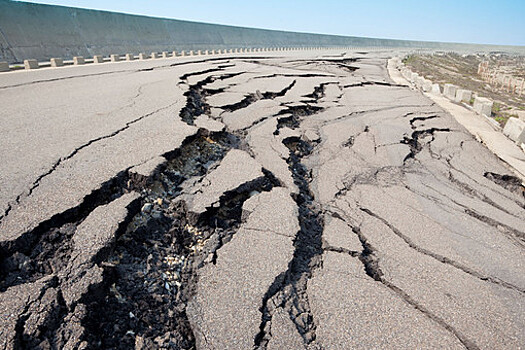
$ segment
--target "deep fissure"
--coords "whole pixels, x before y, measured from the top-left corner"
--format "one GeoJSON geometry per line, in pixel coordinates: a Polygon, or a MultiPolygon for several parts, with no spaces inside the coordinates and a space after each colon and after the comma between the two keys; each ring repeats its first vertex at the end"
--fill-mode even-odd
{"type": "Polygon", "coordinates": [[[307,292],[307,282],[311,277],[313,271],[321,265],[322,245],[322,234],[324,227],[324,222],[319,204],[316,203],[310,188],[311,174],[301,162],[302,158],[310,154],[313,149],[312,145],[296,137],[291,137],[282,141],[290,149],[290,156],[288,162],[295,183],[298,187],[300,192],[293,197],[299,208],[299,219],[300,229],[294,241],[294,255],[288,266],[287,271],[277,276],[263,298],[262,306],[260,310],[262,314],[261,318],[260,331],[254,339],[254,347],[265,349],[271,338],[271,323],[272,315],[276,308],[282,308],[288,313],[298,332],[303,338],[306,345],[315,341],[315,334],[316,324],[310,308],[307,292]]]}

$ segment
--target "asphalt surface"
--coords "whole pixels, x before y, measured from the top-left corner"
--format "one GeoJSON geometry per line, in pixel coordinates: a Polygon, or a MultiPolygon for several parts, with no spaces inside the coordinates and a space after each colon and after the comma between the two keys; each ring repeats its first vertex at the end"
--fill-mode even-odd
{"type": "Polygon", "coordinates": [[[129,349],[171,348],[176,349],[525,349],[525,191],[510,169],[442,108],[420,92],[391,80],[386,67],[392,52],[347,52],[335,51],[194,57],[117,63],[1,74],[0,79],[0,272],[0,348],[129,349]]]}

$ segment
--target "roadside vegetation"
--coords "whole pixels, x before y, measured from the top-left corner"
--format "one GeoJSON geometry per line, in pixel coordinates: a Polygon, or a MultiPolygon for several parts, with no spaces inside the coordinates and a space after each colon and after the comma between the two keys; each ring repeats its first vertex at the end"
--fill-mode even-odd
{"type": "MultiPolygon", "coordinates": [[[[413,55],[407,56],[403,61],[409,68],[421,75],[441,85],[449,83],[458,86],[459,88],[471,90],[475,95],[488,98],[494,101],[491,117],[497,121],[503,128],[510,117],[515,117],[525,119],[525,93],[521,96],[498,90],[483,80],[477,73],[479,63],[488,60],[493,64],[498,64],[499,61],[504,61],[506,65],[511,65],[512,69],[512,74],[517,77],[525,76],[525,70],[521,64],[523,57],[510,57],[498,55],[484,56],[486,55],[461,55],[454,53],[435,53],[437,54],[413,55]]],[[[474,97],[466,103],[472,106],[474,102],[474,97]]]]}

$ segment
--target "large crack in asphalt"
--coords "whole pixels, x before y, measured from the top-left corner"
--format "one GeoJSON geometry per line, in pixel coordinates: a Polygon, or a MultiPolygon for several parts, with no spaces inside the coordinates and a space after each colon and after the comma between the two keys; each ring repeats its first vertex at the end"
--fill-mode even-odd
{"type": "MultiPolygon", "coordinates": [[[[199,116],[204,114],[209,115],[210,113],[210,106],[206,103],[205,98],[214,94],[220,93],[224,91],[224,89],[206,89],[204,86],[218,80],[225,80],[242,74],[244,73],[228,73],[230,74],[214,75],[210,75],[194,84],[190,85],[188,90],[184,94],[187,100],[186,104],[179,113],[180,118],[189,125],[194,125],[194,120],[199,116]]],[[[187,77],[194,75],[202,75],[202,74],[219,72],[225,70],[222,68],[214,68],[196,73],[189,73],[184,75],[180,78],[182,82],[187,82],[187,77]]]]}
{"type": "Polygon", "coordinates": [[[267,91],[262,93],[258,90],[254,93],[249,94],[240,101],[232,104],[226,105],[221,106],[220,108],[225,111],[229,112],[233,112],[237,110],[245,108],[258,101],[259,100],[272,99],[284,96],[296,83],[295,79],[291,84],[285,87],[281,90],[276,92],[267,91]]]}
{"type": "Polygon", "coordinates": [[[128,129],[133,125],[143,120],[175,105],[175,103],[160,108],[134,119],[130,121],[126,122],[124,126],[108,134],[94,138],[75,148],[72,152],[56,161],[46,172],[37,177],[26,192],[18,195],[13,204],[9,204],[9,205],[3,216],[0,217],[0,222],[6,217],[12,209],[12,207],[19,204],[23,197],[29,197],[40,184],[42,180],[50,175],[61,165],[71,159],[82,150],[100,141],[108,139],[116,136],[128,129]]]}
{"type": "Polygon", "coordinates": [[[417,130],[413,131],[410,137],[405,136],[401,143],[406,144],[410,147],[410,152],[405,156],[404,160],[405,162],[410,159],[414,159],[417,154],[422,150],[425,143],[429,144],[436,139],[434,135],[437,132],[449,132],[452,130],[448,128],[431,128],[429,129],[421,130],[417,130]],[[424,140],[430,137],[429,141],[424,140]]]}
{"type": "Polygon", "coordinates": [[[485,172],[484,177],[490,180],[511,192],[516,194],[521,197],[521,196],[525,197],[525,187],[522,181],[518,177],[511,175],[503,175],[491,172],[485,172]]]}
{"type": "Polygon", "coordinates": [[[181,150],[181,154],[192,155],[198,154],[199,160],[176,158],[168,163],[166,168],[152,185],[144,199],[143,210],[134,217],[127,230],[117,243],[113,255],[108,258],[105,268],[106,276],[100,297],[87,303],[88,317],[82,322],[86,329],[86,340],[91,348],[131,348],[139,341],[146,348],[170,348],[191,349],[195,348],[195,338],[186,314],[186,304],[195,293],[197,281],[197,270],[205,264],[215,262],[217,250],[230,241],[242,222],[242,205],[253,193],[267,191],[279,184],[270,172],[264,170],[265,176],[243,184],[221,196],[219,206],[210,208],[204,213],[197,216],[187,211],[185,203],[177,199],[178,193],[158,192],[159,180],[164,188],[172,188],[184,179],[205,174],[219,153],[223,155],[231,146],[212,136],[214,142],[207,146],[211,151],[208,159],[202,155],[207,150],[202,148],[202,139],[188,145],[192,149],[187,151],[181,150]]]}
{"type": "Polygon", "coordinates": [[[14,241],[2,241],[0,247],[1,251],[0,270],[0,291],[4,291],[9,287],[37,280],[42,277],[56,272],[63,268],[67,262],[71,249],[71,239],[75,232],[76,228],[95,208],[109,203],[130,190],[128,186],[129,178],[128,169],[121,172],[84,198],[81,204],[40,223],[35,229],[25,233],[14,241]]]}
{"type": "MultiPolygon", "coordinates": [[[[104,284],[98,288],[101,292],[98,298],[86,300],[87,316],[82,323],[86,329],[86,340],[91,348],[127,348],[137,346],[137,341],[144,348],[168,347],[172,348],[191,349],[195,347],[195,338],[186,314],[186,304],[195,293],[197,282],[197,270],[205,264],[216,262],[217,251],[231,240],[243,221],[242,205],[252,195],[281,185],[272,173],[263,168],[264,176],[243,184],[237,188],[222,195],[218,205],[207,209],[205,213],[198,215],[188,212],[184,201],[178,200],[179,186],[186,179],[202,177],[219,163],[229,149],[243,147],[243,140],[227,132],[213,133],[204,131],[192,141],[175,151],[164,168],[143,194],[142,211],[135,216],[124,235],[118,241],[113,255],[106,262],[104,284]]],[[[180,115],[190,125],[197,115],[208,114],[209,108],[204,98],[217,91],[206,90],[203,86],[218,79],[226,79],[239,73],[217,76],[210,76],[189,87],[187,109],[180,115]]]]}
{"type": "Polygon", "coordinates": [[[265,294],[262,305],[260,310],[262,314],[261,318],[260,331],[254,339],[254,347],[265,349],[271,338],[271,324],[272,316],[277,308],[281,308],[287,313],[306,344],[310,344],[315,341],[315,334],[316,324],[310,308],[307,292],[307,282],[312,277],[312,272],[321,265],[322,243],[322,235],[324,223],[321,213],[321,209],[310,190],[311,172],[301,163],[301,159],[311,153],[313,149],[312,145],[296,137],[290,137],[282,141],[290,150],[290,156],[288,162],[295,183],[299,189],[299,193],[293,197],[299,207],[299,219],[300,229],[294,241],[294,255],[288,266],[287,271],[277,276],[265,294]]]}
{"type": "MultiPolygon", "coordinates": [[[[17,322],[16,340],[20,346],[61,348],[71,339],[68,323],[73,317],[82,328],[82,335],[74,339],[81,348],[128,348],[140,345],[144,348],[167,347],[190,349],[195,347],[195,340],[185,312],[186,303],[195,291],[197,269],[206,263],[215,263],[217,250],[231,239],[242,222],[242,204],[252,195],[281,185],[271,172],[263,169],[264,175],[222,195],[218,207],[209,208],[200,216],[187,212],[185,202],[176,200],[181,192],[180,184],[191,178],[201,178],[221,161],[227,151],[242,144],[238,137],[226,132],[213,133],[200,128],[198,133],[187,138],[180,147],[163,155],[167,162],[149,178],[124,170],[84,199],[81,204],[42,223],[35,229],[13,242],[2,242],[1,276],[0,291],[4,291],[11,287],[42,280],[48,276],[55,282],[40,293],[40,299],[49,290],[55,292],[53,300],[37,301],[43,305],[47,302],[51,303],[43,320],[38,322],[38,336],[26,330],[26,320],[31,316],[23,313],[17,322]],[[102,282],[91,282],[89,292],[82,295],[79,300],[67,305],[62,295],[61,282],[58,273],[65,268],[70,259],[73,247],[72,240],[78,226],[97,208],[113,201],[132,190],[140,192],[141,198],[128,208],[128,215],[116,234],[116,243],[104,248],[104,254],[96,257],[96,265],[103,270],[102,282]]],[[[217,92],[205,89],[204,85],[217,79],[224,79],[241,73],[208,77],[190,88],[186,114],[190,123],[199,112],[206,113],[205,95],[217,92]]]]}

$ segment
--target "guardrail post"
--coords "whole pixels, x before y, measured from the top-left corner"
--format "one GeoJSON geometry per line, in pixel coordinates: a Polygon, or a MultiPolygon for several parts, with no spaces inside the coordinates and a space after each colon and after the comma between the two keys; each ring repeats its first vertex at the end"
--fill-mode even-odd
{"type": "Polygon", "coordinates": [[[61,58],[51,58],[50,61],[51,66],[54,67],[60,67],[64,65],[63,59],[61,58]]]}
{"type": "Polygon", "coordinates": [[[75,56],[74,58],[73,56],[74,65],[84,65],[85,63],[85,58],[84,60],[83,56],[75,56]]]}
{"type": "Polygon", "coordinates": [[[26,59],[28,60],[24,60],[24,66],[26,70],[32,69],[36,69],[39,68],[39,65],[37,60],[33,59],[26,59]]]}

